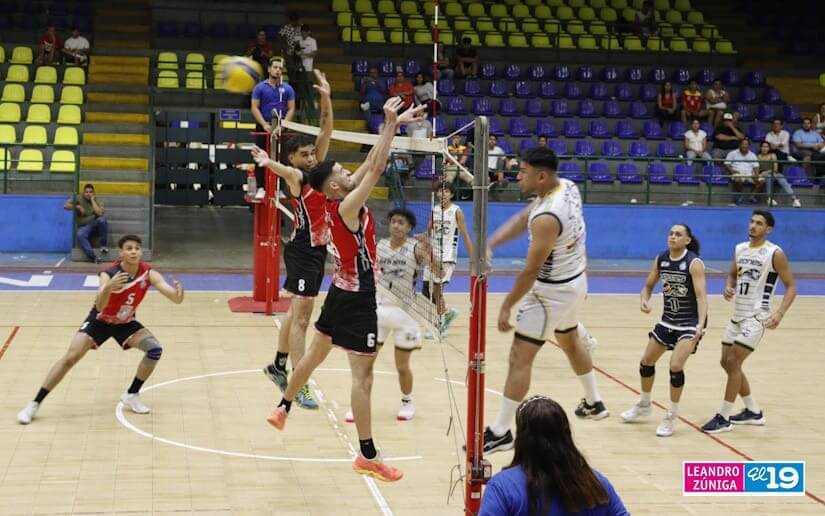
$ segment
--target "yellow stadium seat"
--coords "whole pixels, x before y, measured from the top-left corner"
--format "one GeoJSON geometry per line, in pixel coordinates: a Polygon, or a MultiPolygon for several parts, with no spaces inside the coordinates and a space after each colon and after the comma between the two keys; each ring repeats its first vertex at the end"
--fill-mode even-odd
{"type": "Polygon", "coordinates": [[[47,145],[47,134],[44,126],[28,125],[24,130],[22,142],[25,145],[47,145]]]}
{"type": "Polygon", "coordinates": [[[542,32],[541,28],[537,21],[533,20],[528,21],[526,19],[521,26],[521,31],[529,34],[542,32]]]}
{"type": "Polygon", "coordinates": [[[30,47],[18,46],[13,49],[11,58],[10,63],[15,64],[32,64],[33,60],[33,52],[30,47]]]}
{"type": "Polygon", "coordinates": [[[702,13],[694,10],[687,13],[687,22],[697,25],[700,25],[704,23],[704,18],[702,13]]]}
{"type": "Polygon", "coordinates": [[[550,39],[547,34],[541,33],[536,33],[531,38],[531,44],[533,48],[552,48],[552,45],[550,39]]]}
{"type": "Polygon", "coordinates": [[[173,52],[160,52],[158,55],[157,68],[162,70],[167,69],[177,70],[179,67],[177,54],[173,52]]]}
{"type": "Polygon", "coordinates": [[[628,7],[628,3],[627,0],[611,0],[610,2],[610,6],[614,9],[618,10],[622,10],[628,7]]]}
{"type": "Polygon", "coordinates": [[[587,1],[583,0],[567,0],[567,5],[571,7],[572,8],[577,9],[585,6],[587,1]]]}
{"type": "Polygon", "coordinates": [[[634,22],[636,10],[635,10],[631,8],[624,8],[626,9],[622,9],[621,16],[622,19],[629,22],[634,22]]]}
{"type": "Polygon", "coordinates": [[[388,16],[390,15],[384,17],[383,21],[384,23],[384,27],[388,29],[403,29],[404,25],[403,21],[400,17],[396,16],[388,16]]]}
{"type": "Polygon", "coordinates": [[[410,0],[405,0],[401,2],[400,9],[401,14],[406,15],[418,15],[419,13],[418,6],[417,2],[410,0]]]}
{"type": "Polygon", "coordinates": [[[639,37],[634,35],[626,37],[623,44],[625,50],[632,51],[644,51],[645,49],[639,37]]]}
{"type": "Polygon", "coordinates": [[[348,43],[358,43],[362,42],[360,30],[356,28],[352,29],[350,27],[346,27],[342,29],[342,41],[348,43]]]}
{"type": "Polygon", "coordinates": [[[594,21],[589,24],[588,30],[591,35],[599,36],[608,35],[608,28],[606,23],[599,21],[594,21]]]}
{"type": "Polygon", "coordinates": [[[423,30],[418,30],[413,32],[413,43],[417,44],[432,45],[432,36],[431,32],[423,30]]]}
{"type": "Polygon", "coordinates": [[[559,6],[556,11],[556,18],[563,21],[572,20],[576,18],[572,8],[568,6],[559,6]]]}
{"type": "Polygon", "coordinates": [[[41,104],[30,104],[26,120],[29,123],[51,123],[51,111],[49,106],[41,104]]]}
{"type": "Polygon", "coordinates": [[[518,25],[514,18],[503,18],[496,20],[497,27],[499,32],[507,33],[518,32],[518,25]]]}
{"type": "Polygon", "coordinates": [[[50,104],[54,102],[54,90],[52,86],[43,84],[35,85],[32,91],[31,99],[30,99],[32,103],[46,103],[50,104]]]}
{"type": "Polygon", "coordinates": [[[393,44],[405,44],[410,43],[410,39],[405,30],[401,29],[394,29],[389,31],[390,42],[393,44]]]}
{"type": "Polygon", "coordinates": [[[489,12],[491,17],[496,18],[509,17],[510,15],[509,10],[507,6],[502,4],[493,4],[490,8],[489,12]]]}
{"type": "Polygon", "coordinates": [[[615,9],[608,7],[604,7],[606,8],[601,9],[599,13],[599,18],[603,21],[607,23],[612,23],[617,21],[618,17],[617,13],[615,9]]]}
{"type": "Polygon", "coordinates": [[[224,89],[224,81],[223,76],[215,74],[213,81],[213,85],[214,89],[224,89]]]}
{"type": "Polygon", "coordinates": [[[454,21],[454,29],[460,32],[467,31],[471,31],[475,30],[474,26],[472,22],[469,18],[455,18],[454,21]]]}
{"type": "Polygon", "coordinates": [[[690,50],[685,39],[683,38],[676,37],[671,39],[669,45],[671,51],[676,52],[689,52],[690,50]]]}
{"type": "Polygon", "coordinates": [[[546,0],[546,4],[551,7],[555,8],[558,7],[565,5],[563,0],[546,0]]]}
{"type": "Polygon", "coordinates": [[[435,11],[434,4],[431,2],[426,2],[422,3],[422,9],[424,14],[428,16],[434,16],[434,9],[435,11]]]}
{"type": "Polygon", "coordinates": [[[391,0],[379,0],[377,7],[377,12],[381,14],[396,14],[395,3],[391,0]]]}
{"type": "Polygon", "coordinates": [[[522,4],[518,4],[513,6],[512,13],[513,17],[519,19],[530,18],[532,17],[528,6],[522,4]]]}
{"type": "Polygon", "coordinates": [[[643,6],[645,0],[632,0],[632,2],[630,2],[630,5],[633,9],[638,10],[642,10],[643,6]]]}
{"type": "Polygon", "coordinates": [[[522,33],[513,33],[509,35],[508,42],[508,46],[514,48],[530,48],[526,36],[522,33]]]}
{"type": "Polygon", "coordinates": [[[535,8],[534,12],[534,16],[538,19],[545,20],[554,18],[553,17],[552,13],[549,7],[545,5],[540,5],[535,8]]]}
{"type": "Polygon", "coordinates": [[[583,49],[590,50],[594,50],[599,49],[597,45],[596,40],[593,36],[589,35],[583,35],[578,37],[578,48],[583,49]]]}
{"type": "Polygon", "coordinates": [[[377,17],[373,14],[365,14],[360,17],[360,27],[365,28],[380,28],[380,24],[377,17]]]}
{"type": "Polygon", "coordinates": [[[7,149],[0,149],[0,170],[5,171],[11,167],[12,163],[12,157],[11,152],[7,149]]]}
{"type": "Polygon", "coordinates": [[[736,54],[737,52],[732,45],[731,41],[722,39],[716,42],[715,48],[716,52],[723,54],[736,54]]]}
{"type": "Polygon", "coordinates": [[[37,149],[23,149],[18,156],[18,164],[17,168],[19,172],[42,172],[43,168],[43,155],[41,151],[37,149]]]}
{"type": "Polygon", "coordinates": [[[546,33],[552,36],[556,35],[562,32],[561,26],[558,21],[549,21],[544,24],[543,28],[546,33]]]}
{"type": "Polygon", "coordinates": [[[29,71],[27,66],[16,64],[12,64],[14,65],[10,65],[7,71],[6,82],[29,82],[29,71]]]}
{"type": "Polygon", "coordinates": [[[158,72],[157,85],[158,88],[180,88],[179,80],[177,71],[173,70],[161,70],[158,72]]]}
{"type": "Polygon", "coordinates": [[[694,52],[703,53],[711,53],[711,46],[709,41],[705,39],[701,38],[694,39],[692,44],[692,48],[694,52]]]}
{"type": "Polygon", "coordinates": [[[455,36],[453,32],[449,30],[439,31],[439,43],[446,45],[451,45],[455,44],[455,36]]]}
{"type": "Polygon", "coordinates": [[[74,173],[76,169],[76,164],[75,153],[70,150],[55,150],[52,154],[51,159],[50,172],[55,173],[74,173]]]}
{"type": "Polygon", "coordinates": [[[607,1],[605,0],[591,0],[589,4],[591,8],[598,10],[607,7],[607,1]]]}
{"type": "Polygon", "coordinates": [[[64,74],[63,85],[77,85],[81,86],[86,84],[86,78],[84,69],[76,66],[66,67],[64,74]]]}
{"type": "Polygon", "coordinates": [[[706,24],[701,27],[700,33],[704,38],[711,39],[717,39],[721,38],[721,34],[716,26],[711,24],[706,24]]]}
{"type": "Polygon", "coordinates": [[[561,33],[558,39],[558,48],[567,49],[575,49],[576,45],[572,37],[565,33],[561,33]]]}
{"type": "Polygon", "coordinates": [[[332,5],[332,10],[335,12],[346,12],[350,10],[350,8],[348,0],[333,0],[332,5]]]}
{"type": "Polygon", "coordinates": [[[578,11],[578,18],[583,21],[590,21],[596,19],[596,15],[594,9],[590,7],[581,7],[578,11]]]}
{"type": "Polygon", "coordinates": [[[79,107],[75,105],[61,105],[59,109],[57,120],[58,124],[77,125],[81,123],[81,112],[79,107]]]}
{"type": "Polygon", "coordinates": [[[535,7],[543,4],[542,0],[525,0],[525,4],[532,7],[535,7]]]}
{"type": "Polygon", "coordinates": [[[674,25],[683,23],[683,19],[680,11],[672,10],[666,13],[665,17],[665,21],[674,25]]]}
{"type": "Polygon", "coordinates": [[[821,73],[819,77],[819,85],[823,87],[825,87],[825,73],[821,73]]]}
{"type": "Polygon", "coordinates": [[[669,0],[654,0],[654,8],[659,11],[666,11],[670,9],[669,0]]]}
{"type": "Polygon", "coordinates": [[[696,37],[698,34],[695,27],[690,24],[682,24],[679,28],[679,35],[682,37],[691,39],[696,37]]]}
{"type": "Polygon", "coordinates": [[[568,34],[575,35],[579,35],[584,34],[587,32],[585,28],[584,23],[578,20],[571,20],[566,25],[565,30],[568,34]]]}
{"type": "Polygon", "coordinates": [[[58,127],[55,132],[53,144],[58,146],[67,145],[65,146],[71,145],[75,146],[78,145],[78,133],[76,128],[72,127],[58,127]]]}
{"type": "Polygon", "coordinates": [[[496,26],[491,18],[485,18],[480,18],[476,20],[476,30],[480,32],[493,32],[497,30],[496,26]]]}
{"type": "Polygon", "coordinates": [[[506,47],[502,36],[500,33],[491,32],[485,34],[485,46],[490,47],[498,47],[496,48],[506,47]]]}
{"type": "Polygon", "coordinates": [[[425,20],[422,16],[411,16],[407,18],[407,27],[412,30],[429,30],[430,28],[429,24],[425,20]]]}
{"type": "Polygon", "coordinates": [[[463,8],[461,4],[457,2],[454,2],[445,4],[445,12],[447,16],[456,17],[464,17],[464,12],[463,8]]]}
{"type": "Polygon", "coordinates": [[[366,30],[366,41],[369,43],[386,43],[385,35],[383,29],[377,28],[370,28],[366,30]]]}
{"type": "Polygon", "coordinates": [[[353,23],[353,14],[349,12],[342,12],[338,14],[336,19],[338,27],[350,27],[353,23]]]}
{"type": "Polygon", "coordinates": [[[185,69],[189,71],[196,71],[203,70],[205,63],[205,56],[200,53],[189,53],[186,57],[185,65],[185,69]]]}
{"type": "Polygon", "coordinates": [[[683,12],[687,12],[691,11],[691,7],[690,0],[675,0],[674,4],[674,8],[679,11],[683,12]]]}
{"type": "Polygon", "coordinates": [[[20,105],[15,103],[0,103],[0,122],[8,122],[15,123],[21,121],[21,116],[20,105]]]}
{"type": "Polygon", "coordinates": [[[55,67],[49,66],[41,66],[36,69],[36,72],[34,82],[38,84],[57,84],[57,71],[55,67]]]}
{"type": "Polygon", "coordinates": [[[354,7],[354,12],[359,13],[372,13],[373,9],[372,4],[370,0],[356,0],[354,7]]]}
{"type": "Polygon", "coordinates": [[[649,37],[647,44],[647,49],[650,51],[669,51],[668,47],[666,44],[664,39],[657,37],[649,37]]]}
{"type": "Polygon", "coordinates": [[[21,84],[6,84],[3,89],[1,101],[4,102],[25,102],[25,90],[21,84]]]}
{"type": "Polygon", "coordinates": [[[1,46],[0,47],[0,63],[4,63],[6,59],[5,50],[5,48],[1,46]]]}
{"type": "Polygon", "coordinates": [[[76,104],[78,105],[83,104],[84,101],[83,92],[81,88],[77,86],[64,86],[61,91],[60,104],[76,104]]]}
{"type": "Polygon", "coordinates": [[[481,41],[479,35],[475,32],[469,31],[462,33],[462,38],[466,38],[465,37],[470,39],[471,45],[475,46],[479,46],[481,45],[481,41]]]}
{"type": "Polygon", "coordinates": [[[203,72],[195,71],[191,71],[186,73],[186,77],[185,86],[188,89],[203,89],[206,87],[206,83],[203,72]]]}
{"type": "Polygon", "coordinates": [[[472,18],[485,17],[487,16],[487,14],[483,4],[479,3],[473,3],[468,5],[467,12],[468,17],[472,18]]]}
{"type": "Polygon", "coordinates": [[[17,142],[16,134],[16,130],[14,126],[8,125],[0,125],[0,144],[9,144],[17,142]]]}
{"type": "Polygon", "coordinates": [[[602,38],[601,43],[601,48],[607,50],[607,49],[614,50],[620,50],[622,49],[621,45],[616,37],[606,37],[602,38]]]}
{"type": "Polygon", "coordinates": [[[212,62],[213,66],[213,70],[215,70],[219,69],[222,65],[222,61],[227,58],[230,57],[226,54],[214,54],[212,62]]]}

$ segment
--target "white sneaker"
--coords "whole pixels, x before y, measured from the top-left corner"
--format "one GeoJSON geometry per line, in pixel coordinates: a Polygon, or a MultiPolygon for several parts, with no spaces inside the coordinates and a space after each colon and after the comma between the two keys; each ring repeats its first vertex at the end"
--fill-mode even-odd
{"type": "Polygon", "coordinates": [[[656,435],[659,437],[669,437],[673,434],[677,416],[670,411],[667,411],[666,415],[658,427],[657,426],[656,435]]]}
{"type": "Polygon", "coordinates": [[[621,414],[621,419],[626,423],[634,422],[638,420],[642,417],[645,417],[651,415],[652,409],[650,404],[646,405],[641,405],[639,402],[621,414]]]}
{"type": "Polygon", "coordinates": [[[408,421],[413,419],[415,414],[415,408],[412,400],[408,401],[402,400],[397,417],[398,421],[408,421]]]}
{"type": "Polygon", "coordinates": [[[596,338],[591,335],[582,325],[578,325],[577,329],[577,333],[579,338],[583,343],[586,350],[590,353],[594,352],[598,346],[598,342],[596,338]]]}
{"type": "Polygon", "coordinates": [[[770,201],[769,202],[772,207],[778,206],[778,202],[774,199],[770,199],[770,201]]]}
{"type": "Polygon", "coordinates": [[[121,402],[129,408],[133,412],[137,414],[146,414],[150,413],[150,409],[142,402],[138,393],[131,394],[129,393],[124,393],[121,397],[121,402]]]}
{"type": "Polygon", "coordinates": [[[354,417],[351,408],[347,410],[347,411],[344,419],[346,423],[354,423],[354,417]]]}
{"type": "Polygon", "coordinates": [[[20,424],[26,425],[30,424],[32,420],[39,408],[40,404],[34,401],[30,401],[17,415],[17,419],[20,424]]]}
{"type": "Polygon", "coordinates": [[[800,208],[802,207],[801,203],[799,199],[795,198],[794,200],[793,198],[792,207],[795,208],[800,208]]]}
{"type": "Polygon", "coordinates": [[[263,200],[266,194],[266,192],[264,188],[258,188],[254,198],[256,200],[263,200]]]}

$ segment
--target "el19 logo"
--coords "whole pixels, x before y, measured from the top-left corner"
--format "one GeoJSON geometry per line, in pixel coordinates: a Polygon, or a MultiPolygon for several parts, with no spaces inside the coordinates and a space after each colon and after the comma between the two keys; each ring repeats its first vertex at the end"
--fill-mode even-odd
{"type": "Polygon", "coordinates": [[[754,493],[784,495],[800,495],[805,493],[805,463],[800,461],[791,462],[744,462],[745,492],[754,493]]]}

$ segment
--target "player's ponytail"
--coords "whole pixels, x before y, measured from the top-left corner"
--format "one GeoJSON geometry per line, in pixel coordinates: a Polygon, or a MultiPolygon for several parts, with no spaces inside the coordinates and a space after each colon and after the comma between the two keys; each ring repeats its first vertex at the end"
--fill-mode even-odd
{"type": "Polygon", "coordinates": [[[698,239],[692,232],[691,228],[687,224],[681,223],[679,224],[684,227],[687,235],[691,240],[685,248],[690,251],[697,255],[700,255],[700,243],[698,239]]]}

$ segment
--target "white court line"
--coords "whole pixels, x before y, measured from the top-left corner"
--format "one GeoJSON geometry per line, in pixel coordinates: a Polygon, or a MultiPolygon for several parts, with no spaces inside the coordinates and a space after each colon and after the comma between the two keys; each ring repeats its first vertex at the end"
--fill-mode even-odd
{"type": "Polygon", "coordinates": [[[54,268],[58,268],[65,262],[66,258],[67,257],[63,257],[55,264],[54,268]]]}
{"type": "MultiPolygon", "coordinates": [[[[498,396],[503,397],[503,393],[489,388],[485,387],[485,391],[498,396]]],[[[450,383],[453,384],[462,386],[466,387],[466,383],[455,380],[450,380],[450,383]]],[[[437,377],[432,378],[437,381],[444,382],[446,383],[448,381],[446,379],[437,377]]]]}

